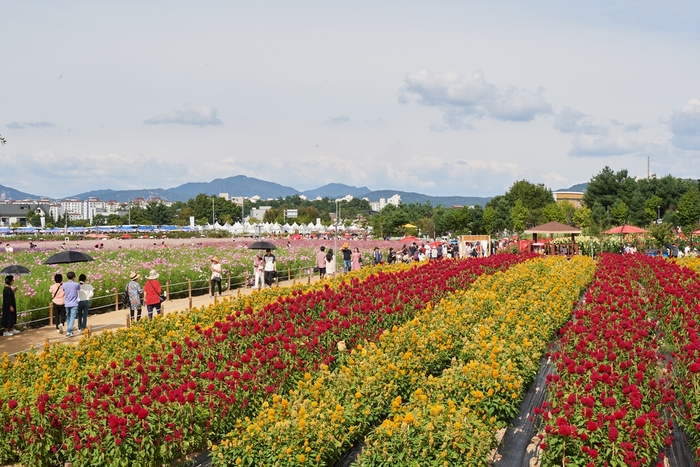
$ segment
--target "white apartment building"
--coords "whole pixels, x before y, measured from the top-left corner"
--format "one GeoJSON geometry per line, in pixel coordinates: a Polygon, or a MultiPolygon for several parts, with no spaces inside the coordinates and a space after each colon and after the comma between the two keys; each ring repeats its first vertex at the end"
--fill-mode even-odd
{"type": "Polygon", "coordinates": [[[399,206],[401,202],[401,195],[396,194],[391,197],[387,199],[382,198],[377,202],[370,202],[370,207],[372,211],[378,212],[382,210],[386,206],[390,204],[395,206],[399,206]]]}

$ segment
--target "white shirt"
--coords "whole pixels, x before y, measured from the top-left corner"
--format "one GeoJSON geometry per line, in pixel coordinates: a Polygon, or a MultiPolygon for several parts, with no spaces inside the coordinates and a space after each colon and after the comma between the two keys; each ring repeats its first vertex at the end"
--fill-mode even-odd
{"type": "Polygon", "coordinates": [[[94,287],[90,284],[80,283],[80,287],[78,293],[78,301],[87,301],[94,296],[94,287]]]}

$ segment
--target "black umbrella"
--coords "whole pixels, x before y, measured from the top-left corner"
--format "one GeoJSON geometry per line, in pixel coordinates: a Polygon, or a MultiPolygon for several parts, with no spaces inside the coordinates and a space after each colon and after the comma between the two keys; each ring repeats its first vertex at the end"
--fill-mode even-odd
{"type": "Polygon", "coordinates": [[[78,262],[86,262],[95,260],[91,256],[79,251],[62,251],[48,258],[43,264],[58,264],[78,262]]]}
{"type": "Polygon", "coordinates": [[[25,275],[30,274],[30,270],[24,266],[16,265],[12,265],[6,267],[0,271],[0,275],[25,275]]]}
{"type": "Polygon", "coordinates": [[[272,250],[276,249],[275,245],[269,242],[265,241],[257,241],[248,246],[248,248],[249,249],[267,250],[268,249],[272,250]]]}

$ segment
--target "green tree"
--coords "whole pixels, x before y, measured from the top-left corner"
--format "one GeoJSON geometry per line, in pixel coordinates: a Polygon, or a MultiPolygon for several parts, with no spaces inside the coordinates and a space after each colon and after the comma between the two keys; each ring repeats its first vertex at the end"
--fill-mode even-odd
{"type": "Polygon", "coordinates": [[[622,170],[618,172],[614,172],[610,167],[606,166],[602,171],[591,179],[588,184],[583,199],[585,204],[592,208],[597,202],[604,208],[611,208],[619,198],[624,186],[629,189],[628,179],[630,179],[627,170],[622,170]]]}
{"type": "Polygon", "coordinates": [[[525,229],[525,222],[528,212],[527,208],[523,204],[522,200],[517,199],[514,205],[510,211],[510,216],[513,221],[513,230],[519,234],[521,234],[525,229]]]}
{"type": "Polygon", "coordinates": [[[566,215],[564,211],[561,206],[557,203],[553,203],[546,206],[542,209],[542,222],[548,222],[555,221],[561,223],[567,223],[566,215]]]}
{"type": "Polygon", "coordinates": [[[660,224],[654,224],[650,226],[648,230],[650,235],[655,241],[655,246],[658,248],[662,248],[666,244],[671,243],[674,234],[672,231],[672,225],[664,222],[660,224]]]}
{"type": "Polygon", "coordinates": [[[628,215],[628,207],[624,201],[618,200],[613,206],[611,210],[610,209],[610,214],[615,221],[619,225],[623,225],[627,223],[628,215]]]}
{"type": "Polygon", "coordinates": [[[96,226],[105,225],[107,220],[107,216],[106,218],[103,214],[97,214],[93,216],[92,223],[92,224],[96,226]]]}
{"type": "Polygon", "coordinates": [[[483,217],[484,227],[488,235],[493,235],[495,232],[496,210],[493,206],[489,206],[487,205],[484,209],[483,213],[483,217]]]}
{"type": "Polygon", "coordinates": [[[656,221],[660,216],[660,208],[662,205],[663,201],[660,197],[656,195],[652,195],[645,203],[645,216],[648,222],[656,221]]]}
{"type": "Polygon", "coordinates": [[[576,211],[576,207],[570,202],[565,200],[558,203],[561,209],[564,214],[565,221],[562,222],[568,225],[573,225],[574,215],[576,211]]]}
{"type": "Polygon", "coordinates": [[[529,210],[541,209],[550,204],[555,203],[551,190],[547,188],[542,184],[534,184],[526,180],[522,180],[514,183],[505,194],[504,196],[510,205],[514,206],[516,201],[520,200],[525,208],[529,210]]]}
{"type": "Polygon", "coordinates": [[[684,231],[692,231],[700,219],[700,194],[697,189],[692,188],[686,191],[679,201],[677,211],[677,216],[681,226],[683,226],[684,231]]]}
{"type": "Polygon", "coordinates": [[[26,223],[34,227],[40,227],[41,225],[41,216],[34,210],[30,209],[27,213],[26,218],[26,223]]]}
{"type": "Polygon", "coordinates": [[[172,212],[170,208],[164,204],[157,202],[153,201],[149,202],[143,214],[144,218],[148,220],[152,225],[166,225],[172,223],[172,212]]]}
{"type": "Polygon", "coordinates": [[[577,226],[582,229],[588,229],[591,227],[592,217],[592,213],[591,209],[586,206],[582,206],[582,207],[575,210],[573,216],[573,223],[577,226]]]}

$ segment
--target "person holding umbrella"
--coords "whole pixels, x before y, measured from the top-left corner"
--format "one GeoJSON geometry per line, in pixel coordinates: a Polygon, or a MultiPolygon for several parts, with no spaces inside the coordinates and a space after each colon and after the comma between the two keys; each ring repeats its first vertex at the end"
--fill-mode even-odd
{"type": "Polygon", "coordinates": [[[271,253],[271,249],[266,249],[266,253],[263,257],[264,265],[264,276],[265,284],[270,288],[274,282],[276,270],[276,260],[275,255],[271,253]]]}
{"type": "Polygon", "coordinates": [[[74,281],[75,277],[75,273],[71,271],[67,273],[68,282],[67,280],[62,286],[65,296],[65,306],[67,318],[67,324],[66,337],[73,337],[73,328],[77,315],[79,300],[78,294],[80,287],[80,285],[74,281]]]}
{"type": "Polygon", "coordinates": [[[2,317],[1,320],[4,331],[3,336],[8,337],[20,333],[20,331],[14,329],[16,322],[16,305],[15,292],[17,288],[14,285],[14,276],[8,274],[5,278],[5,286],[3,292],[2,317]]]}

